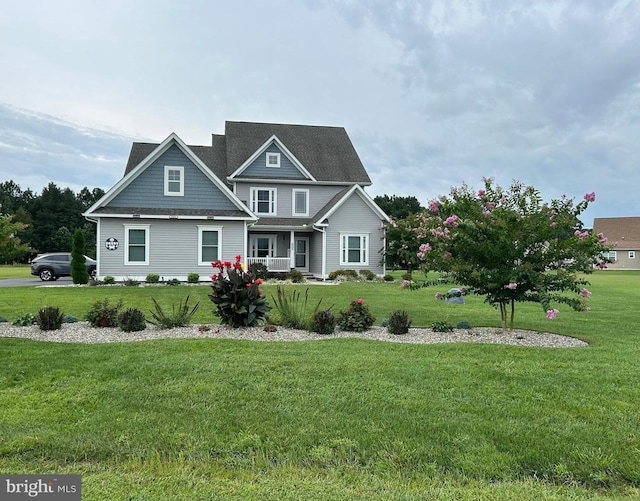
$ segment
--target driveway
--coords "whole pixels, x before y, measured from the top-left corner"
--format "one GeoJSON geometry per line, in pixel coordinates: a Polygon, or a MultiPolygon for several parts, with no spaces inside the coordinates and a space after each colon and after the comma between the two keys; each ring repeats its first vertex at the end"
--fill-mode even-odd
{"type": "Polygon", "coordinates": [[[71,277],[60,277],[59,280],[46,282],[41,280],[37,276],[32,278],[6,279],[0,280],[0,287],[30,286],[41,286],[64,285],[71,285],[72,281],[71,277]]]}

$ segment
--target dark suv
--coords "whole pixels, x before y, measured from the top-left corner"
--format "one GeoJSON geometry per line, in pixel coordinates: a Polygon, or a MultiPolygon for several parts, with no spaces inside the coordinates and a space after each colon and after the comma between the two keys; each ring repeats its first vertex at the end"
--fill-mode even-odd
{"type": "MultiPolygon", "coordinates": [[[[65,252],[59,252],[57,253],[48,253],[39,255],[31,261],[31,274],[40,277],[41,280],[46,281],[56,280],[62,276],[71,276],[71,253],[65,252]]],[[[86,256],[85,256],[87,272],[91,278],[94,278],[96,273],[96,261],[86,256]]]]}

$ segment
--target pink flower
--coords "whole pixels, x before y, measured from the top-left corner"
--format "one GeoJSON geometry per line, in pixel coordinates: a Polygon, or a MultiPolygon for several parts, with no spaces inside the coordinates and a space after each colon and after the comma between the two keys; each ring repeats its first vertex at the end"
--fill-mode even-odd
{"type": "Polygon", "coordinates": [[[486,205],[486,207],[490,210],[494,209],[496,204],[493,202],[487,202],[486,205]]]}
{"type": "Polygon", "coordinates": [[[594,202],[596,197],[595,191],[584,195],[584,200],[588,201],[589,202],[594,202]]]}
{"type": "Polygon", "coordinates": [[[445,257],[451,257],[452,255],[452,253],[448,251],[445,251],[444,254],[445,257]]]}
{"type": "Polygon", "coordinates": [[[580,230],[575,230],[575,233],[573,233],[581,239],[579,240],[584,240],[589,235],[588,231],[580,232],[580,230]]]}
{"type": "Polygon", "coordinates": [[[450,215],[444,222],[444,225],[447,226],[455,227],[458,226],[458,216],[454,215],[450,215]]]}
{"type": "Polygon", "coordinates": [[[437,292],[434,297],[435,297],[436,301],[437,300],[441,299],[441,295],[442,296],[440,292],[437,292]]]}
{"type": "Polygon", "coordinates": [[[439,200],[435,199],[436,200],[432,200],[429,204],[429,210],[432,212],[438,212],[440,204],[439,200]]]}
{"type": "Polygon", "coordinates": [[[483,212],[483,216],[487,217],[491,216],[491,212],[487,210],[486,210],[484,211],[483,212]]]}
{"type": "Polygon", "coordinates": [[[599,242],[603,243],[607,243],[608,239],[606,238],[602,232],[598,233],[599,242]]]}
{"type": "Polygon", "coordinates": [[[359,304],[363,304],[364,302],[364,300],[360,298],[358,300],[357,298],[357,303],[359,304]]]}
{"type": "Polygon", "coordinates": [[[546,315],[549,320],[553,320],[559,312],[560,311],[556,309],[546,310],[546,315]]]}
{"type": "Polygon", "coordinates": [[[517,287],[517,283],[510,283],[504,286],[505,289],[515,290],[517,287]]]}
{"type": "Polygon", "coordinates": [[[586,289],[584,288],[579,292],[580,296],[587,298],[589,298],[592,293],[586,289]]]}
{"type": "Polygon", "coordinates": [[[405,280],[402,281],[401,286],[403,288],[405,288],[409,286],[411,282],[410,281],[405,279],[405,280]]]}
{"type": "Polygon", "coordinates": [[[425,253],[423,252],[418,252],[417,255],[418,259],[423,260],[424,260],[425,256],[425,253]]]}
{"type": "Polygon", "coordinates": [[[553,228],[555,228],[557,225],[557,223],[555,222],[553,222],[549,225],[553,228]]]}
{"type": "Polygon", "coordinates": [[[478,198],[482,198],[484,197],[486,193],[484,189],[483,191],[482,189],[478,191],[478,198]]]}
{"type": "Polygon", "coordinates": [[[605,261],[603,259],[601,262],[600,260],[599,267],[601,269],[606,269],[607,267],[607,265],[605,261]]]}
{"type": "Polygon", "coordinates": [[[506,197],[502,196],[504,197],[501,197],[500,201],[502,205],[505,205],[507,201],[506,197]]]}

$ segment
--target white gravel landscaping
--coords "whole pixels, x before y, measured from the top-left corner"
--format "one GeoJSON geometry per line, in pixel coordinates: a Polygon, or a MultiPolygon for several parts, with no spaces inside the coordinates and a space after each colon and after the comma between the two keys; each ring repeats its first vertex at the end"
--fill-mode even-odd
{"type": "Polygon", "coordinates": [[[333,339],[338,338],[360,338],[378,341],[421,344],[468,342],[513,345],[531,347],[565,348],[586,347],[588,343],[575,338],[554,334],[523,330],[503,331],[501,329],[484,327],[453,331],[448,333],[438,333],[425,328],[411,328],[407,335],[392,335],[384,327],[375,327],[360,333],[337,330],[333,335],[325,335],[280,327],[276,332],[265,332],[263,327],[243,328],[233,329],[226,326],[211,324],[204,326],[196,324],[181,328],[161,329],[151,324],[143,331],[128,333],[116,328],[92,328],[87,322],[65,323],[60,330],[50,331],[41,331],[37,325],[26,327],[14,326],[9,323],[0,323],[0,337],[21,338],[42,341],[72,343],[103,343],[140,341],[167,338],[224,338],[260,341],[279,341],[283,342],[333,339]]]}

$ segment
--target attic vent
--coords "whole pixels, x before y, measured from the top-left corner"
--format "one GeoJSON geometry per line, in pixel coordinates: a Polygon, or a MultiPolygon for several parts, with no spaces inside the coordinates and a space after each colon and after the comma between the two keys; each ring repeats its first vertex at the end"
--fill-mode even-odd
{"type": "Polygon", "coordinates": [[[132,217],[135,218],[140,218],[140,214],[133,214],[132,217]]]}

